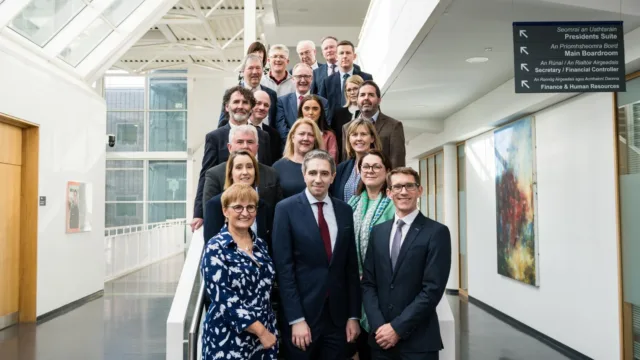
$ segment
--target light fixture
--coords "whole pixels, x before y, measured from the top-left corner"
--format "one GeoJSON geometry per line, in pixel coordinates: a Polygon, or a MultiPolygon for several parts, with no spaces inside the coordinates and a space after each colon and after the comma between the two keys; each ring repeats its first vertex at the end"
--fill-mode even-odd
{"type": "Polygon", "coordinates": [[[490,59],[486,57],[472,57],[467,59],[466,58],[466,62],[471,63],[483,63],[488,61],[490,59]]]}

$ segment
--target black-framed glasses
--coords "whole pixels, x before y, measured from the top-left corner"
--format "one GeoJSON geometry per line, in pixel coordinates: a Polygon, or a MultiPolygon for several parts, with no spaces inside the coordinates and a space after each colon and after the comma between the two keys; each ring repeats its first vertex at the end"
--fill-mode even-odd
{"type": "Polygon", "coordinates": [[[405,184],[395,184],[389,187],[393,193],[400,193],[404,187],[408,192],[412,192],[417,190],[420,184],[416,183],[409,183],[405,184]]]}
{"type": "Polygon", "coordinates": [[[369,165],[370,164],[365,164],[361,166],[361,170],[364,171],[369,171],[378,172],[382,170],[383,168],[383,166],[379,164],[369,165]]]}
{"type": "Polygon", "coordinates": [[[251,205],[244,206],[240,205],[228,206],[228,208],[230,208],[235,212],[239,214],[240,214],[246,209],[248,213],[253,214],[251,213],[255,213],[257,209],[256,205],[250,204],[251,205]]]}

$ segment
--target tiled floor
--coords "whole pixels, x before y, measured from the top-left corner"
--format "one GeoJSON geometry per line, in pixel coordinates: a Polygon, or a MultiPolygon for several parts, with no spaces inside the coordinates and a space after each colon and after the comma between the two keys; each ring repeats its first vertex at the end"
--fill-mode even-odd
{"type": "MultiPolygon", "coordinates": [[[[104,297],[86,304],[68,313],[37,326],[15,326],[0,332],[0,360],[164,360],[166,319],[180,274],[184,256],[177,256],[106,284],[104,297]]],[[[567,358],[540,342],[522,333],[475,306],[454,296],[448,296],[457,324],[458,350],[459,360],[559,360],[567,358]]]]}

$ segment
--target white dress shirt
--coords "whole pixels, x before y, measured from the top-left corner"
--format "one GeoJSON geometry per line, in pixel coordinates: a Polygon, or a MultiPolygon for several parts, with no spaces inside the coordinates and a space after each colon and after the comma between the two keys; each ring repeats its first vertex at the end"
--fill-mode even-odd
{"type": "Polygon", "coordinates": [[[314,70],[318,68],[319,66],[317,61],[317,59],[315,63],[311,65],[312,70],[314,70]]]}
{"type": "Polygon", "coordinates": [[[407,215],[403,218],[399,218],[397,212],[394,217],[393,225],[391,230],[389,246],[389,255],[391,252],[393,241],[397,228],[397,223],[399,219],[402,219],[405,224],[403,226],[401,231],[402,231],[401,243],[400,247],[401,247],[411,226],[411,225],[419,213],[419,209],[416,209],[407,215]]]}
{"type": "Polygon", "coordinates": [[[335,64],[327,63],[327,76],[331,76],[334,72],[332,72],[332,66],[335,65],[335,70],[338,71],[339,69],[339,67],[337,63],[335,64]]]}
{"type": "MultiPolygon", "coordinates": [[[[333,251],[337,237],[338,229],[335,213],[332,202],[328,193],[322,201],[325,205],[323,207],[324,218],[328,226],[330,235],[332,252],[333,251]]],[[[314,204],[322,202],[318,200],[310,193],[308,189],[305,189],[305,193],[310,204],[316,221],[318,224],[318,206],[314,204]]]]}
{"type": "Polygon", "coordinates": [[[310,94],[310,91],[305,92],[307,93],[302,94],[297,91],[296,92],[295,91],[297,104],[296,109],[296,114],[300,104],[300,96],[306,96],[310,94]]]}
{"type": "Polygon", "coordinates": [[[350,71],[346,73],[342,71],[342,69],[338,67],[337,70],[338,70],[341,82],[341,89],[344,89],[344,84],[345,80],[344,78],[344,74],[348,74],[349,76],[349,77],[353,75],[354,70],[353,66],[350,71]]]}

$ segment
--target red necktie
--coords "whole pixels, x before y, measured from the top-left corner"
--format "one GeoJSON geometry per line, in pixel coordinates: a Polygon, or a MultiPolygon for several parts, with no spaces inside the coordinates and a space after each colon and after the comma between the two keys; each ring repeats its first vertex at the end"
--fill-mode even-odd
{"type": "Polygon", "coordinates": [[[300,95],[298,98],[299,102],[303,102],[302,101],[304,98],[304,96],[300,95]]]}
{"type": "Polygon", "coordinates": [[[324,202],[317,202],[316,204],[318,207],[318,223],[320,230],[321,235],[324,245],[328,260],[331,261],[332,251],[331,245],[331,241],[329,229],[323,213],[323,208],[324,202]]]}

